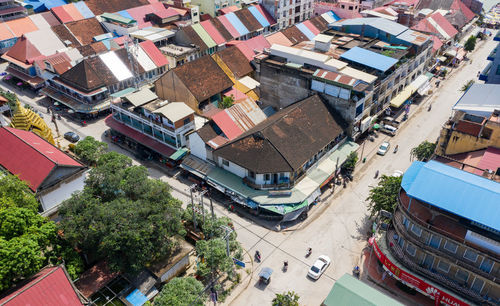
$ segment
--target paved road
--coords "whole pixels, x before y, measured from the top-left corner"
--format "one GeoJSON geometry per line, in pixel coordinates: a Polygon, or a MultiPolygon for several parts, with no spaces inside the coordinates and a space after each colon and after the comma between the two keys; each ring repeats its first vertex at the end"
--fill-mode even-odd
{"type": "MultiPolygon", "coordinates": [[[[250,270],[256,272],[249,275],[243,272],[242,283],[227,300],[226,304],[237,305],[258,305],[269,304],[275,294],[290,290],[296,291],[301,297],[300,302],[304,305],[318,305],[324,300],[335,281],[345,273],[350,273],[353,266],[358,263],[362,250],[366,244],[366,235],[369,225],[365,200],[368,194],[369,186],[377,183],[373,175],[377,169],[383,174],[392,174],[394,170],[405,170],[410,166],[409,151],[423,140],[435,141],[441,126],[451,114],[451,106],[457,101],[461,94],[458,90],[468,80],[475,77],[478,70],[482,68],[487,55],[498,43],[491,40],[479,45],[479,49],[470,56],[474,59],[473,64],[465,63],[446,80],[442,82],[438,92],[419,107],[412,106],[410,113],[410,120],[406,122],[395,137],[381,136],[373,143],[368,142],[364,150],[364,156],[368,156],[366,164],[361,164],[355,174],[355,180],[345,189],[337,188],[334,196],[326,199],[313,209],[308,220],[301,225],[281,232],[270,231],[245,218],[229,212],[220,205],[215,205],[215,210],[218,215],[226,215],[233,219],[239,239],[246,250],[252,255],[257,249],[263,254],[263,262],[253,265],[247,260],[250,270]],[[307,269],[320,254],[327,254],[333,262],[324,275],[317,282],[306,278],[307,269]],[[275,270],[270,284],[266,288],[257,286],[257,273],[263,266],[269,266],[275,270]],[[384,157],[375,155],[376,148],[384,140],[389,140],[393,146],[399,144],[399,150],[395,155],[391,151],[384,157]],[[280,270],[283,260],[288,260],[290,269],[285,273],[280,270]],[[313,254],[308,258],[304,257],[307,247],[313,247],[313,254]],[[427,105],[433,103],[432,111],[427,113],[427,105]]],[[[81,136],[90,135],[103,141],[110,142],[102,135],[107,128],[102,120],[91,123],[84,128],[64,118],[58,122],[61,134],[70,130],[77,132],[81,136]]],[[[173,188],[172,194],[186,204],[189,200],[186,191],[188,185],[153,168],[149,168],[150,176],[167,181],[173,188]]],[[[45,108],[40,105],[40,100],[21,93],[21,102],[30,104],[45,113],[45,108]]],[[[110,143],[110,149],[129,155],[131,154],[110,143]]],[[[0,65],[0,72],[5,69],[5,65],[0,65]]],[[[53,128],[50,119],[45,121],[53,128]]],[[[62,139],[61,143],[64,147],[67,143],[62,139]]],[[[5,88],[5,84],[0,82],[0,86],[5,88]]]]}

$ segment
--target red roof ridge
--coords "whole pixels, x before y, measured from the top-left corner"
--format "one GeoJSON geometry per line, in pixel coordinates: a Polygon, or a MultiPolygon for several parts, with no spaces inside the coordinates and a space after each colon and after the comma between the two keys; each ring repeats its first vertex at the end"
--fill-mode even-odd
{"type": "MultiPolygon", "coordinates": [[[[47,273],[41,276],[32,283],[31,282],[25,285],[22,289],[23,290],[15,291],[9,298],[2,302],[2,306],[3,305],[15,298],[26,291],[30,289],[35,285],[37,284],[56,271],[61,266],[57,266],[53,267],[48,267],[44,269],[50,270],[47,273]]],[[[41,270],[39,273],[42,272],[41,270]]]]}

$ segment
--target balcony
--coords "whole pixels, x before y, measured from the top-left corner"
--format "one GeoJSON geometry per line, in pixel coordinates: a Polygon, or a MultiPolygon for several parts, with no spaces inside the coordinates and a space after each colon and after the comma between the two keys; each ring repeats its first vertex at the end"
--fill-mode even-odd
{"type": "Polygon", "coordinates": [[[390,253],[407,268],[419,274],[424,277],[427,277],[433,281],[436,282],[466,298],[475,302],[487,305],[495,305],[495,303],[485,298],[476,292],[464,286],[459,285],[456,281],[432,270],[427,269],[415,263],[412,259],[407,256],[394,238],[395,233],[394,229],[389,229],[386,235],[386,242],[389,247],[390,253]]]}
{"type": "Polygon", "coordinates": [[[293,182],[288,181],[290,180],[283,181],[285,180],[278,180],[278,182],[273,183],[259,184],[255,183],[254,179],[247,177],[245,177],[242,179],[245,184],[254,189],[260,189],[258,190],[265,189],[286,189],[291,188],[292,185],[293,187],[293,182]]]}
{"type": "Polygon", "coordinates": [[[397,230],[396,231],[399,235],[403,236],[405,240],[407,240],[432,254],[434,254],[447,259],[449,261],[457,265],[470,271],[494,282],[500,285],[500,280],[492,275],[483,271],[476,267],[465,262],[460,258],[455,257],[438,249],[432,247],[426,244],[419,240],[419,237],[415,236],[412,232],[406,229],[403,223],[403,214],[400,210],[396,210],[394,214],[393,224],[397,230]]]}

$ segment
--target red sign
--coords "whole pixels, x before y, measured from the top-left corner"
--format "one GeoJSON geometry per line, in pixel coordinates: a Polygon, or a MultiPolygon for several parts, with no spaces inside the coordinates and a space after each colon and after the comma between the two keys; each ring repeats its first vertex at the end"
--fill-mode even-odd
{"type": "Polygon", "coordinates": [[[455,306],[467,306],[470,305],[445,292],[427,283],[419,278],[408,273],[404,271],[399,268],[394,264],[382,253],[374,238],[372,245],[373,248],[377,257],[380,261],[394,277],[416,289],[418,291],[425,295],[430,296],[438,300],[446,305],[455,306]]]}

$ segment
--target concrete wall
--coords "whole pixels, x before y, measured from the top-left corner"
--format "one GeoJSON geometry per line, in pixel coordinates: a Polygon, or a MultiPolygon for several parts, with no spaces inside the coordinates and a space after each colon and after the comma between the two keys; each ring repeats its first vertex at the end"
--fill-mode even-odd
{"type": "Polygon", "coordinates": [[[194,132],[189,135],[188,138],[189,139],[188,146],[191,152],[191,154],[203,160],[207,160],[207,151],[205,145],[205,143],[201,138],[198,133],[194,132]]]}
{"type": "Polygon", "coordinates": [[[450,155],[455,154],[468,152],[487,148],[490,146],[498,146],[500,143],[500,128],[499,124],[487,124],[487,128],[492,128],[492,133],[490,139],[480,138],[470,135],[462,133],[456,131],[452,131],[445,152],[446,155],[450,155]]]}
{"type": "Polygon", "coordinates": [[[177,102],[178,101],[183,102],[194,110],[199,114],[201,113],[198,107],[198,102],[188,89],[183,83],[176,75],[174,70],[170,70],[158,79],[155,83],[155,92],[161,99],[166,100],[173,102],[177,102]]]}
{"type": "Polygon", "coordinates": [[[230,161],[228,161],[229,163],[229,165],[227,166],[223,164],[223,158],[217,156],[217,162],[220,167],[242,178],[246,177],[248,171],[244,168],[230,161]]]}
{"type": "Polygon", "coordinates": [[[37,194],[37,196],[42,206],[43,210],[42,214],[47,216],[52,214],[56,212],[59,205],[65,200],[71,197],[72,193],[83,190],[84,186],[84,182],[86,178],[86,171],[83,171],[73,177],[72,177],[61,182],[52,188],[41,193],[37,194]]]}

